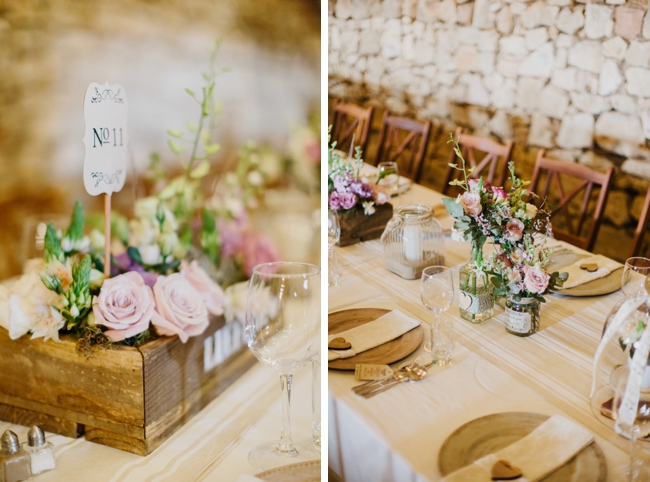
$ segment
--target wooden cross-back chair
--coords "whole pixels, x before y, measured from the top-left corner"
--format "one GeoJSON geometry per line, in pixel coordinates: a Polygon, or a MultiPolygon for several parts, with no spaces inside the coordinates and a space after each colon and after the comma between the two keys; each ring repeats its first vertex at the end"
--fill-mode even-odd
{"type": "Polygon", "coordinates": [[[421,123],[408,118],[395,116],[386,111],[383,117],[378,143],[378,151],[375,166],[381,162],[396,161],[399,168],[399,174],[412,180],[416,183],[420,181],[423,161],[425,157],[431,129],[431,120],[421,123]]]}
{"type": "Polygon", "coordinates": [[[636,257],[641,255],[646,230],[647,230],[650,219],[650,185],[647,190],[646,195],[639,220],[637,226],[630,253],[628,257],[636,257]]]}
{"type": "Polygon", "coordinates": [[[588,251],[593,249],[598,231],[601,223],[613,173],[613,168],[608,169],[605,173],[592,170],[582,165],[570,163],[545,157],[545,150],[541,149],[538,154],[531,182],[530,190],[543,198],[547,198],[552,183],[559,199],[552,213],[552,217],[564,212],[564,228],[553,227],[554,234],[557,239],[563,240],[588,251]],[[589,204],[595,186],[600,189],[590,226],[585,226],[589,204]],[[584,194],[577,217],[569,211],[569,204],[584,189],[584,194]],[[572,177],[577,184],[567,194],[561,178],[572,177]],[[539,187],[542,171],[546,172],[547,176],[543,186],[540,191],[539,187]],[[586,234],[580,235],[585,228],[586,234]]]}
{"type": "Polygon", "coordinates": [[[366,109],[356,105],[342,103],[336,100],[333,107],[332,129],[331,134],[331,141],[338,142],[336,148],[347,153],[354,137],[354,145],[361,147],[363,156],[365,157],[368,139],[372,121],[373,111],[373,106],[366,109]]]}
{"type": "MultiPolygon", "coordinates": [[[[510,140],[505,146],[487,138],[463,134],[463,128],[456,128],[454,139],[458,142],[467,168],[476,168],[469,178],[478,179],[483,173],[483,179],[503,188],[508,172],[508,163],[511,158],[514,142],[510,140]],[[478,161],[477,152],[486,154],[478,161]]],[[[449,194],[454,191],[453,187],[448,183],[454,179],[460,179],[462,175],[460,171],[448,166],[445,182],[443,188],[443,194],[449,194]]],[[[448,164],[461,164],[452,148],[448,164]]]]}

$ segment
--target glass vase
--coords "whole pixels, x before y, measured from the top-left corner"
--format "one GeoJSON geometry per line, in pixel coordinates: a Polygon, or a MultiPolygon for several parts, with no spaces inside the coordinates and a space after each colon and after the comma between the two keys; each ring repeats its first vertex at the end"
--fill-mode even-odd
{"type": "Polygon", "coordinates": [[[460,316],[464,319],[473,323],[479,324],[491,318],[494,313],[494,299],[492,295],[492,287],[487,275],[482,269],[482,246],[473,242],[471,256],[469,262],[461,267],[459,271],[459,306],[460,316]]]}
{"type": "Polygon", "coordinates": [[[535,333],[539,330],[540,320],[540,301],[534,298],[521,298],[518,302],[512,296],[508,296],[506,303],[506,330],[510,333],[518,336],[525,337],[529,336],[535,333]]]}

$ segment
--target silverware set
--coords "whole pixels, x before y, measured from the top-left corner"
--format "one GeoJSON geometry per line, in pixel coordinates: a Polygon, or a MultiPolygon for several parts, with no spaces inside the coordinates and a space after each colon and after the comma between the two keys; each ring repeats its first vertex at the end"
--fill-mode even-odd
{"type": "Polygon", "coordinates": [[[391,377],[379,380],[373,380],[357,386],[353,387],[354,393],[364,398],[370,398],[400,383],[412,381],[419,381],[426,377],[428,368],[432,366],[431,362],[424,364],[421,357],[413,362],[396,370],[391,377]]]}

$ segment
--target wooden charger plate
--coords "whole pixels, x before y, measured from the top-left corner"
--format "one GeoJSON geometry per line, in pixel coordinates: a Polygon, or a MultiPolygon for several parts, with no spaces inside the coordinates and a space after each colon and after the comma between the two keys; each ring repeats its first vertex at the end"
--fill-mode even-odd
{"type": "MultiPolygon", "coordinates": [[[[414,352],[420,345],[424,336],[423,326],[418,326],[401,336],[389,342],[349,358],[334,360],[328,363],[329,369],[348,370],[354,370],[357,363],[374,364],[389,364],[399,360],[414,352]]],[[[328,319],[328,334],[336,334],[373,321],[390,312],[391,310],[372,308],[359,308],[340,311],[329,314],[328,319]]]]}
{"type": "MultiPolygon", "coordinates": [[[[523,412],[507,412],[485,416],[471,421],[460,427],[449,436],[442,445],[438,457],[438,465],[440,473],[444,477],[464,467],[485,456],[498,451],[518,441],[527,435],[549,418],[547,415],[523,412]]],[[[542,479],[541,482],[605,482],[607,477],[607,466],[604,455],[598,444],[594,441],[571,459],[564,465],[542,479]]]]}
{"type": "Polygon", "coordinates": [[[267,482],[320,482],[321,478],[321,464],[319,460],[297,463],[272,469],[256,475],[256,477],[267,482]]]}

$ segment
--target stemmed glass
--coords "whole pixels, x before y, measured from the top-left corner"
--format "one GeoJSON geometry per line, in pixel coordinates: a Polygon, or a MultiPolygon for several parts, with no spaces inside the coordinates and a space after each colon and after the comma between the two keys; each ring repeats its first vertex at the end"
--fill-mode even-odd
{"type": "Polygon", "coordinates": [[[641,391],[638,404],[627,417],[624,413],[622,402],[628,385],[628,376],[622,376],[617,383],[613,403],[613,414],[615,421],[615,431],[630,440],[630,453],[629,464],[627,469],[628,481],[633,482],[648,480],[649,473],[642,466],[636,455],[637,446],[636,442],[638,438],[647,436],[650,431],[650,393],[641,391]]]}
{"type": "Polygon", "coordinates": [[[385,162],[378,163],[378,180],[377,184],[383,188],[389,196],[397,196],[399,184],[399,174],[398,163],[393,161],[389,161],[385,162]]]}
{"type": "Polygon", "coordinates": [[[432,362],[443,365],[449,362],[452,354],[453,323],[448,320],[441,322],[440,315],[450,307],[454,296],[454,289],[452,273],[449,268],[441,266],[433,266],[423,269],[420,288],[422,302],[427,309],[434,313],[434,322],[430,324],[430,341],[424,348],[432,353],[432,362]]]}
{"type": "Polygon", "coordinates": [[[340,224],[338,216],[336,212],[328,208],[328,282],[328,286],[333,286],[337,284],[341,276],[338,270],[338,264],[336,254],[334,247],[338,242],[340,238],[340,224]]]}
{"type": "Polygon", "coordinates": [[[645,281],[650,272],[650,259],[639,257],[634,257],[626,260],[622,276],[622,284],[621,288],[626,297],[631,297],[644,292],[645,281]]]}
{"type": "Polygon", "coordinates": [[[280,441],[261,443],[249,452],[249,461],[255,466],[264,470],[288,464],[317,459],[321,456],[315,447],[292,442],[290,423],[290,398],[293,372],[313,361],[318,352],[313,348],[320,343],[320,268],[305,263],[275,262],[255,266],[249,284],[246,311],[245,329],[248,346],[257,359],[279,371],[282,391],[282,427],[280,441]]]}

